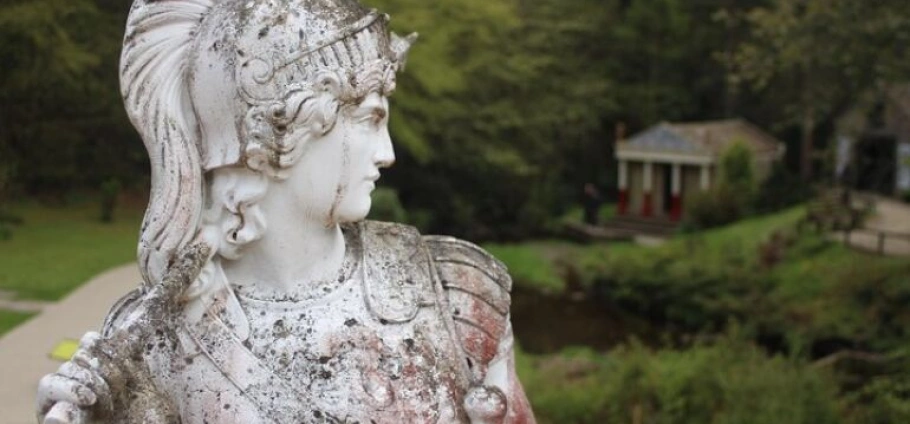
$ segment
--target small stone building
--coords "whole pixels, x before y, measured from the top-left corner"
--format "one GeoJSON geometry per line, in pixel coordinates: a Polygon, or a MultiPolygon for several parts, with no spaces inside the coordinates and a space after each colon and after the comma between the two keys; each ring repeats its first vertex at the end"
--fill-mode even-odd
{"type": "Polygon", "coordinates": [[[781,158],[785,150],[784,144],[757,127],[742,119],[681,123],[664,122],[649,128],[627,139],[619,139],[614,153],[618,162],[619,215],[637,214],[646,217],[680,219],[686,199],[693,194],[710,188],[714,182],[720,157],[728,147],[737,142],[744,142],[754,152],[756,176],[761,180],[770,173],[773,163],[781,158]]]}
{"type": "Polygon", "coordinates": [[[865,93],[855,105],[837,120],[837,160],[835,170],[835,179],[856,190],[876,192],[886,195],[902,196],[910,192],[910,83],[889,86],[879,90],[865,93]]]}

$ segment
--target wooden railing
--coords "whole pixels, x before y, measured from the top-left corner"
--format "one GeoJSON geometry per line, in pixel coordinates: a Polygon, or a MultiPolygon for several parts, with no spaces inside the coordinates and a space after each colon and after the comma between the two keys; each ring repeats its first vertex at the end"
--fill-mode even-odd
{"type": "Polygon", "coordinates": [[[854,230],[860,227],[864,218],[873,208],[874,200],[865,194],[833,189],[824,192],[808,204],[805,218],[798,223],[798,229],[802,230],[808,226],[819,232],[830,231],[854,230]]]}
{"type": "Polygon", "coordinates": [[[905,233],[864,228],[849,229],[849,228],[843,231],[843,241],[846,246],[868,251],[882,255],[889,253],[886,249],[888,239],[905,241],[903,249],[893,249],[892,253],[910,255],[910,233],[905,233]],[[861,243],[856,240],[856,235],[871,236],[871,243],[861,243]]]}

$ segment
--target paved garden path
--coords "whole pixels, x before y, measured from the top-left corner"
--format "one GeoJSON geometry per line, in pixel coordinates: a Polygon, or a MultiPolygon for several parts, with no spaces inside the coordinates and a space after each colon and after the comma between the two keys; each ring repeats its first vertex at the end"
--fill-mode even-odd
{"type": "MultiPolygon", "coordinates": [[[[910,256],[910,205],[888,198],[873,195],[872,200],[875,206],[875,212],[866,221],[861,229],[851,231],[848,244],[852,247],[862,250],[873,252],[878,252],[881,246],[885,254],[891,256],[910,256]],[[885,233],[884,240],[880,239],[880,233],[885,233]],[[897,237],[893,234],[903,234],[903,237],[897,237]]],[[[842,231],[834,236],[843,241],[845,236],[842,231]]]]}
{"type": "Polygon", "coordinates": [[[910,234],[910,204],[903,203],[889,198],[877,197],[875,214],[869,218],[865,226],[870,229],[910,234]]]}
{"type": "Polygon", "coordinates": [[[117,299],[136,286],[140,279],[135,263],[115,268],[99,275],[59,302],[48,305],[36,316],[0,338],[0,415],[0,422],[7,424],[33,424],[37,421],[34,415],[35,394],[38,381],[43,375],[55,371],[61,363],[49,358],[49,354],[57,344],[66,339],[79,339],[86,331],[99,329],[109,309],[117,299]]]}

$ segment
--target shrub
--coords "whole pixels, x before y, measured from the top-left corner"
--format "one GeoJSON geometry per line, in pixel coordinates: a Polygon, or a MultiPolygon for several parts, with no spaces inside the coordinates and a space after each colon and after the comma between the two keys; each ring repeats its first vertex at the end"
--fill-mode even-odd
{"type": "Polygon", "coordinates": [[[718,185],[726,187],[737,195],[738,199],[746,204],[750,202],[755,193],[756,187],[756,182],[754,160],[754,155],[750,148],[742,141],[734,141],[723,153],[720,158],[719,165],[719,178],[718,185]]]}
{"type": "Polygon", "coordinates": [[[735,337],[726,336],[713,346],[699,345],[681,351],[669,350],[653,351],[638,344],[622,347],[603,355],[587,350],[570,350],[558,355],[539,357],[519,356],[519,374],[540,423],[585,423],[722,424],[731,423],[822,424],[839,422],[836,392],[830,376],[802,361],[780,357],[768,357],[760,349],[735,337]]]}
{"type": "Polygon", "coordinates": [[[881,424],[904,423],[910,422],[910,376],[907,372],[894,376],[883,376],[875,378],[859,390],[846,396],[846,408],[847,422],[858,424],[881,424]]]}
{"type": "Polygon", "coordinates": [[[763,272],[754,263],[753,254],[733,247],[723,250],[723,257],[709,260],[694,260],[690,253],[697,247],[680,245],[658,250],[647,256],[616,257],[608,259],[595,278],[595,290],[600,300],[613,309],[649,320],[654,324],[672,331],[687,333],[702,331],[719,331],[731,320],[747,320],[751,315],[760,313],[766,307],[764,299],[770,288],[763,272]]]}
{"type": "Polygon", "coordinates": [[[732,223],[747,215],[751,211],[756,193],[756,180],[754,166],[754,155],[745,143],[736,141],[721,156],[718,169],[718,181],[712,189],[702,193],[696,193],[686,202],[685,221],[682,226],[688,230],[702,230],[732,223]]]}
{"type": "Polygon", "coordinates": [[[408,215],[401,203],[399,199],[398,194],[394,189],[381,187],[375,190],[372,195],[372,205],[369,218],[374,220],[404,223],[408,221],[408,215]]]}
{"type": "Polygon", "coordinates": [[[733,223],[743,217],[746,212],[746,204],[745,200],[738,198],[738,193],[728,186],[721,185],[704,192],[693,194],[686,204],[685,218],[683,224],[684,230],[691,231],[703,230],[733,223]]]}
{"type": "Polygon", "coordinates": [[[829,307],[817,315],[827,318],[818,322],[820,329],[830,328],[836,337],[853,340],[862,345],[880,351],[904,347],[910,339],[910,312],[907,307],[910,302],[910,262],[895,260],[882,263],[874,263],[870,261],[859,261],[844,267],[835,275],[828,276],[832,281],[832,285],[826,296],[829,307]]]}

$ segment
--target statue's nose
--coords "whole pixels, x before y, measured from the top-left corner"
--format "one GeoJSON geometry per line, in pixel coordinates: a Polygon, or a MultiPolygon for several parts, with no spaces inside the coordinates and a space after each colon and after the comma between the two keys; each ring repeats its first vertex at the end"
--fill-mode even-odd
{"type": "Polygon", "coordinates": [[[374,162],[378,168],[386,168],[392,166],[395,161],[395,157],[394,150],[388,128],[384,126],[380,133],[380,138],[373,157],[374,162]]]}

